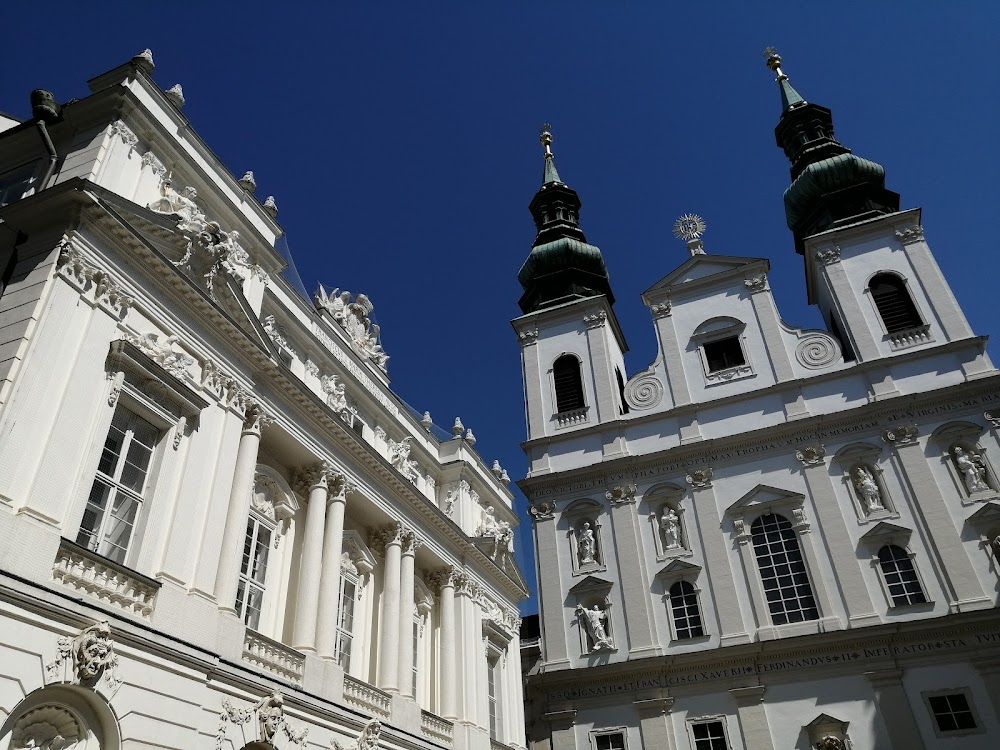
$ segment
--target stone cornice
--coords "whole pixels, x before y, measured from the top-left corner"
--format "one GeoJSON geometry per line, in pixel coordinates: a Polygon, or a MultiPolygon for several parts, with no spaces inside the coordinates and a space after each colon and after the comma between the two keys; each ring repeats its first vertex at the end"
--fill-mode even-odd
{"type": "Polygon", "coordinates": [[[824,440],[831,443],[843,437],[882,443],[884,430],[942,415],[971,413],[981,415],[984,409],[1000,409],[1000,377],[993,376],[949,387],[860,406],[834,414],[818,415],[760,429],[668,448],[654,453],[627,456],[584,467],[519,480],[518,485],[533,504],[540,499],[557,499],[562,494],[603,492],[605,487],[630,480],[647,484],[647,478],[665,480],[672,476],[679,479],[692,468],[712,464],[753,461],[763,452],[775,450],[789,452],[789,461],[795,461],[794,452],[824,440]],[[948,408],[941,403],[953,404],[955,408],[948,408]]]}
{"type": "Polygon", "coordinates": [[[713,648],[681,654],[660,656],[581,669],[564,669],[544,672],[529,677],[529,691],[543,694],[548,705],[569,705],[611,699],[621,701],[623,696],[658,691],[677,693],[717,692],[722,689],[751,685],[808,680],[820,672],[826,677],[852,675],[867,671],[957,660],[969,661],[1000,656],[1000,627],[995,608],[928,619],[878,625],[800,637],[713,648]]]}

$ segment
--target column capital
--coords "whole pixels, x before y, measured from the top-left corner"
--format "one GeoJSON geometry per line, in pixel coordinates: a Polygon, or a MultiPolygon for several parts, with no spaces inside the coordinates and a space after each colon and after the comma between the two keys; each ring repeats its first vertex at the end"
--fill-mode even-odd
{"type": "Polygon", "coordinates": [[[657,716],[669,714],[675,701],[674,697],[659,697],[657,698],[651,698],[641,699],[633,701],[633,705],[641,717],[647,716],[657,716]]]}
{"type": "Polygon", "coordinates": [[[401,547],[403,540],[403,535],[405,530],[402,524],[398,522],[394,522],[383,526],[371,529],[369,533],[369,544],[373,551],[380,556],[384,556],[386,548],[391,544],[395,544],[401,547]]]}
{"type": "Polygon", "coordinates": [[[403,555],[414,555],[417,549],[424,545],[423,540],[411,529],[403,526],[400,534],[401,550],[403,555]]]}
{"type": "Polygon", "coordinates": [[[440,594],[445,587],[456,588],[456,578],[460,575],[460,570],[454,566],[450,565],[432,572],[427,577],[427,582],[436,594],[440,594]]]}
{"type": "Polygon", "coordinates": [[[863,675],[869,682],[875,688],[894,685],[901,685],[902,681],[903,669],[887,669],[864,672],[863,675]]]}
{"type": "Polygon", "coordinates": [[[301,467],[292,475],[292,486],[299,494],[308,497],[314,489],[325,489],[328,501],[339,497],[346,500],[345,492],[355,487],[330,461],[321,460],[312,464],[301,467]]]}
{"type": "Polygon", "coordinates": [[[756,685],[730,689],[729,691],[739,707],[751,706],[759,704],[763,701],[763,696],[766,689],[765,685],[756,685]]]}
{"type": "Polygon", "coordinates": [[[252,399],[247,399],[244,411],[243,432],[252,434],[261,435],[262,428],[275,422],[275,417],[267,413],[260,403],[252,399]]]}
{"type": "Polygon", "coordinates": [[[707,488],[712,486],[713,470],[711,466],[705,466],[700,468],[691,470],[686,476],[686,480],[693,490],[697,490],[707,488]]]}
{"type": "Polygon", "coordinates": [[[606,493],[606,499],[610,501],[614,506],[634,503],[637,490],[637,486],[631,481],[621,486],[617,486],[609,488],[606,493]]]}
{"type": "Polygon", "coordinates": [[[821,466],[825,464],[825,456],[826,450],[822,442],[799,449],[795,453],[795,458],[806,468],[817,466],[821,466]]]}
{"type": "Polygon", "coordinates": [[[547,500],[548,501],[541,501],[530,506],[529,511],[532,517],[533,521],[537,522],[554,518],[555,506],[555,502],[547,500]]]}
{"type": "Polygon", "coordinates": [[[883,435],[883,440],[897,448],[908,445],[917,444],[918,428],[914,423],[909,425],[897,425],[886,430],[883,435]]]}

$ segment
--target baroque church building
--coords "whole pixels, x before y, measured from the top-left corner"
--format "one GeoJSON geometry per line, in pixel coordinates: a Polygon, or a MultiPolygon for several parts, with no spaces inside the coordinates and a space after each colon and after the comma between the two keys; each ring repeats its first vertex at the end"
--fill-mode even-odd
{"type": "Polygon", "coordinates": [[[553,750],[848,750],[995,747],[1000,731],[1000,619],[997,615],[1000,527],[1000,376],[985,353],[985,339],[972,332],[924,237],[920,209],[901,209],[880,165],[854,154],[835,139],[830,110],[804,100],[791,86],[776,53],[768,52],[782,101],[776,141],[791,163],[791,183],[783,196],[787,221],[804,264],[807,300],[819,308],[826,328],[806,331],[782,321],[769,288],[767,259],[713,253],[701,240],[705,225],[698,216],[683,216],[675,228],[691,257],[642,293],[659,346],[655,362],[627,378],[622,355],[627,349],[601,251],[587,242],[578,222],[580,198],[558,175],[545,132],[544,178],[530,208],[539,232],[518,276],[524,291],[513,327],[520,342],[526,403],[528,476],[520,484],[531,506],[539,584],[541,652],[527,670],[528,744],[553,750]]]}
{"type": "Polygon", "coordinates": [[[89,82],[90,96],[60,105],[49,91],[33,91],[31,120],[0,117],[0,749],[113,750],[120,748],[499,750],[524,747],[518,604],[528,592],[511,554],[515,516],[507,473],[483,462],[459,419],[449,432],[407,407],[390,389],[387,362],[368,295],[337,290],[306,294],[282,250],[275,199],[257,200],[252,172],[237,180],[198,136],[183,114],[182,88],[160,89],[149,50],[89,82]]]}

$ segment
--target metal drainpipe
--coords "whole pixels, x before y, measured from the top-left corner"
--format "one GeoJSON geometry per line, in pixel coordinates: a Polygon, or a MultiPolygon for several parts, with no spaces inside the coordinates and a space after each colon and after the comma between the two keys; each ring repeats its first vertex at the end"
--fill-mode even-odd
{"type": "Polygon", "coordinates": [[[49,163],[44,174],[39,183],[38,192],[46,188],[55,170],[58,159],[58,155],[56,150],[48,133],[47,128],[43,119],[37,117],[36,124],[43,143],[49,155],[49,163]]]}

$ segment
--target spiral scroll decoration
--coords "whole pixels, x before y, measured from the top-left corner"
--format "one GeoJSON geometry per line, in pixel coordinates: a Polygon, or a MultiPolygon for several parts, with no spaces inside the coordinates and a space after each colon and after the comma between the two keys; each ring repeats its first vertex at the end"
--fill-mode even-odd
{"type": "Polygon", "coordinates": [[[814,334],[803,339],[796,348],[796,358],[804,366],[811,369],[818,369],[828,366],[838,359],[840,355],[840,348],[837,342],[831,337],[819,334],[814,334]]]}
{"type": "Polygon", "coordinates": [[[648,374],[631,381],[625,388],[625,398],[630,407],[637,410],[643,410],[652,408],[658,405],[662,399],[663,393],[663,386],[657,377],[652,374],[648,374]]]}

